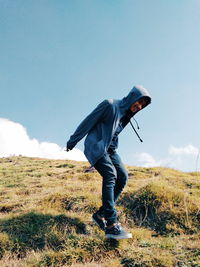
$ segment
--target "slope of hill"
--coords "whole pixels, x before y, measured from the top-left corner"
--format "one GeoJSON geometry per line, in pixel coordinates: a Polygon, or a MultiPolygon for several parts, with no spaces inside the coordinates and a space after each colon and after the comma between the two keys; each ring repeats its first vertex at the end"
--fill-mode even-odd
{"type": "Polygon", "coordinates": [[[83,173],[88,163],[82,162],[54,160],[20,157],[0,158],[0,266],[77,266],[82,267],[103,266],[115,267],[122,266],[126,267],[139,266],[200,266],[200,173],[184,173],[172,169],[160,168],[143,168],[126,166],[129,173],[129,182],[117,204],[117,208],[120,222],[133,233],[132,240],[115,241],[111,240],[105,240],[104,235],[90,220],[92,213],[101,205],[101,177],[97,172],[89,173],[83,173]]]}

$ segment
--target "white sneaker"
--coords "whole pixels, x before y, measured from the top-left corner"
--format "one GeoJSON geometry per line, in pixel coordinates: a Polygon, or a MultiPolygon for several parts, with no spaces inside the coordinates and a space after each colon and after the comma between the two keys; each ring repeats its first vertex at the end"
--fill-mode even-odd
{"type": "Polygon", "coordinates": [[[118,223],[113,226],[114,227],[109,228],[107,227],[105,232],[105,236],[106,238],[119,239],[125,239],[132,238],[132,233],[130,233],[124,230],[119,223],[118,223]]]}

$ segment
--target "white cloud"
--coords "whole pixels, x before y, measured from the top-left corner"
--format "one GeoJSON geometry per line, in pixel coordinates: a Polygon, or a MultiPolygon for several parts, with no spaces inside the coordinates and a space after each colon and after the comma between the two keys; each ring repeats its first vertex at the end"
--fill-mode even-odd
{"type": "MultiPolygon", "coordinates": [[[[0,157],[5,157],[15,155],[20,155],[32,157],[36,157],[54,159],[68,159],[80,161],[85,161],[87,160],[84,155],[83,152],[75,148],[69,152],[64,151],[64,149],[54,143],[46,142],[40,142],[35,139],[31,139],[28,135],[26,130],[21,124],[8,120],[9,119],[0,118],[0,157]]],[[[200,169],[200,155],[198,158],[199,149],[190,144],[182,147],[177,147],[173,145],[170,145],[165,157],[161,158],[157,158],[150,154],[146,152],[139,153],[133,156],[134,160],[131,164],[147,167],[152,167],[157,166],[168,167],[178,169],[185,171],[195,171],[200,169]]]]}
{"type": "Polygon", "coordinates": [[[137,154],[134,155],[134,160],[136,161],[136,165],[142,166],[145,167],[157,167],[155,166],[168,167],[178,169],[184,171],[199,171],[200,159],[198,156],[199,152],[199,149],[190,144],[183,147],[176,147],[170,144],[166,157],[162,158],[156,158],[151,155],[151,154],[144,152],[137,154]]]}
{"type": "Polygon", "coordinates": [[[169,149],[169,154],[172,155],[197,155],[198,153],[198,149],[193,146],[193,145],[190,144],[184,147],[175,147],[171,145],[169,149]]]}
{"type": "Polygon", "coordinates": [[[136,155],[136,157],[139,163],[141,163],[142,166],[147,167],[151,167],[159,165],[159,164],[153,157],[153,156],[145,152],[143,152],[141,153],[136,155]]]}
{"type": "Polygon", "coordinates": [[[36,157],[54,159],[68,159],[80,161],[87,161],[82,151],[75,148],[71,151],[67,152],[61,147],[54,143],[44,142],[40,142],[35,139],[31,139],[28,135],[26,130],[21,124],[8,120],[9,119],[0,118],[0,157],[5,157],[15,155],[19,155],[32,157],[36,157]]]}

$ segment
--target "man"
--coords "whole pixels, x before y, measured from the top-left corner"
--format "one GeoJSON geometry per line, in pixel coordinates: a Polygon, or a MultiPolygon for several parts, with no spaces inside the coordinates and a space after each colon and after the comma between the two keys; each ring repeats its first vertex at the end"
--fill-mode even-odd
{"type": "Polygon", "coordinates": [[[122,191],[128,179],[128,175],[120,158],[115,149],[118,147],[118,135],[130,121],[131,118],[139,111],[151,103],[151,98],[147,90],[141,86],[134,86],[127,96],[120,100],[110,99],[102,102],[86,117],[78,127],[67,143],[67,151],[73,149],[78,142],[86,135],[87,135],[84,143],[85,147],[84,151],[85,155],[92,166],[99,172],[103,179],[102,186],[102,206],[97,212],[92,215],[93,220],[105,233],[106,238],[123,239],[132,237],[131,233],[126,232],[117,221],[117,215],[115,207],[115,203],[122,191]]]}

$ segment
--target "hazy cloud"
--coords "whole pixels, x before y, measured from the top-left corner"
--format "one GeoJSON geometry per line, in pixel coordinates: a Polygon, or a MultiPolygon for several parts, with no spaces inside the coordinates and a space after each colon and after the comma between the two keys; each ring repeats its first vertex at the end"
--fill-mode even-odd
{"type": "Polygon", "coordinates": [[[198,154],[198,148],[194,147],[194,146],[190,144],[184,147],[176,147],[171,145],[169,149],[169,154],[172,155],[194,155],[194,156],[198,154]]]}
{"type": "Polygon", "coordinates": [[[148,153],[144,152],[137,154],[134,155],[134,159],[139,166],[148,167],[154,167],[158,166],[167,167],[173,168],[185,171],[199,171],[199,166],[200,164],[198,159],[199,159],[198,155],[199,151],[199,149],[190,144],[187,145],[183,147],[176,147],[172,145],[171,144],[166,155],[166,157],[161,158],[157,158],[148,153]]]}
{"type": "Polygon", "coordinates": [[[134,156],[138,159],[137,160],[142,166],[147,167],[159,166],[161,164],[157,162],[153,157],[153,156],[148,153],[144,152],[143,152],[139,154],[137,154],[134,156]]]}
{"type": "Polygon", "coordinates": [[[85,161],[86,159],[82,151],[78,149],[74,148],[72,151],[68,152],[64,151],[64,149],[54,143],[46,142],[40,142],[35,139],[31,139],[28,135],[26,130],[21,124],[8,120],[9,119],[0,118],[0,157],[5,157],[15,155],[19,155],[33,157],[37,157],[53,159],[68,159],[80,161],[85,161]]]}

